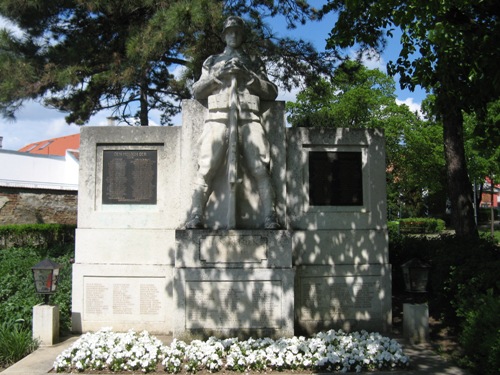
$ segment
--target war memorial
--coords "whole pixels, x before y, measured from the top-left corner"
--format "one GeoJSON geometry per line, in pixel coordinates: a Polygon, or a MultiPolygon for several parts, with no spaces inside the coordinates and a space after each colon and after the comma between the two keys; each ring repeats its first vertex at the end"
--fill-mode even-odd
{"type": "Polygon", "coordinates": [[[243,20],[230,16],[224,26],[225,51],[205,61],[200,79],[193,86],[194,99],[183,102],[181,127],[84,127],[81,132],[78,216],[75,263],[73,267],[73,328],[75,332],[93,331],[112,326],[115,331],[144,330],[157,334],[231,336],[235,335],[286,336],[331,328],[341,328],[348,331],[364,329],[388,333],[391,323],[391,270],[389,262],[386,216],[384,133],[374,130],[286,128],[284,102],[276,101],[277,87],[267,78],[262,60],[244,54],[243,20]]]}

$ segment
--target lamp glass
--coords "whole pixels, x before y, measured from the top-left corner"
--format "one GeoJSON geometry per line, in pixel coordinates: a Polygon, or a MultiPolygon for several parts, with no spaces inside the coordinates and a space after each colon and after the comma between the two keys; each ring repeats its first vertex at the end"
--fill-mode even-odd
{"type": "Polygon", "coordinates": [[[36,265],[32,268],[33,275],[36,292],[40,294],[52,294],[56,292],[58,278],[59,276],[59,270],[60,266],[58,264],[46,259],[36,265]]]}

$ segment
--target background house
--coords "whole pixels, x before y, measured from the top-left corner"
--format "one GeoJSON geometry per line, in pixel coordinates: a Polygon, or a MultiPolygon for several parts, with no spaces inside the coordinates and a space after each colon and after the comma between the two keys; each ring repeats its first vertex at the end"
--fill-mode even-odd
{"type": "Polygon", "coordinates": [[[79,163],[79,152],[80,134],[39,141],[25,146],[18,151],[0,149],[0,225],[15,224],[46,223],[76,224],[77,216],[77,202],[79,163]]]}

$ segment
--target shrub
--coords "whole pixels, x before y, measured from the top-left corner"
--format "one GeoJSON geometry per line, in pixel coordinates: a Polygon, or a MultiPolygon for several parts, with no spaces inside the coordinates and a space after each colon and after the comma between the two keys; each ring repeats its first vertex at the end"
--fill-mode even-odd
{"type": "MultiPolygon", "coordinates": [[[[491,208],[487,208],[481,207],[478,211],[478,222],[481,223],[489,223],[491,219],[491,208]]],[[[494,220],[498,220],[499,219],[500,211],[495,209],[493,210],[494,216],[494,220]]]]}
{"type": "Polygon", "coordinates": [[[460,338],[460,342],[464,348],[465,354],[464,363],[473,368],[476,373],[487,375],[500,374],[500,297],[494,295],[491,289],[480,300],[479,305],[476,303],[477,308],[472,309],[464,313],[465,320],[460,338]]]}
{"type": "Polygon", "coordinates": [[[420,234],[424,234],[439,233],[445,229],[445,224],[444,220],[440,219],[430,218],[406,218],[392,223],[396,223],[399,227],[399,233],[420,234]]]}
{"type": "Polygon", "coordinates": [[[460,328],[468,312],[476,309],[482,304],[481,299],[489,289],[495,295],[500,296],[500,285],[497,272],[500,268],[500,249],[490,237],[486,236],[478,240],[467,240],[451,237],[446,240],[447,247],[440,248],[433,259],[434,267],[441,272],[435,272],[434,281],[438,287],[434,294],[441,307],[446,308],[441,311],[444,318],[453,326],[460,328]]]}
{"type": "Polygon", "coordinates": [[[5,322],[0,325],[0,367],[6,367],[18,361],[35,350],[38,346],[37,342],[33,340],[31,330],[26,326],[25,322],[19,321],[17,322],[5,322]]]}
{"type": "Polygon", "coordinates": [[[74,244],[75,225],[47,224],[26,224],[24,225],[8,225],[0,226],[0,249],[4,248],[19,247],[28,247],[35,248],[42,252],[42,255],[49,256],[57,256],[62,254],[61,249],[70,244],[74,244]]]}
{"type": "Polygon", "coordinates": [[[60,316],[60,328],[62,336],[71,329],[71,265],[74,254],[74,226],[37,224],[38,225],[16,225],[0,226],[0,366],[7,366],[19,360],[37,348],[37,343],[32,338],[32,307],[43,302],[43,298],[35,293],[33,278],[31,268],[43,259],[49,257],[61,266],[57,293],[51,297],[51,302],[59,306],[60,316]],[[6,247],[15,244],[19,246],[6,247]]]}
{"type": "MultiPolygon", "coordinates": [[[[46,256],[40,254],[40,252],[33,248],[12,248],[0,250],[0,324],[5,323],[12,323],[16,321],[24,321],[28,327],[31,327],[32,321],[32,310],[35,305],[43,302],[43,297],[39,296],[35,292],[31,267],[43,259],[46,256]]],[[[66,254],[52,259],[57,263],[61,265],[58,290],[54,296],[51,296],[51,303],[59,305],[60,315],[60,323],[61,333],[63,334],[69,331],[71,326],[70,320],[71,314],[71,261],[74,253],[73,246],[66,245],[66,254]]]]}
{"type": "Polygon", "coordinates": [[[466,239],[449,236],[428,237],[424,236],[406,236],[390,233],[389,246],[389,256],[393,271],[393,291],[397,293],[403,290],[403,279],[400,265],[411,258],[419,258],[430,263],[432,267],[429,276],[429,303],[430,313],[435,316],[440,316],[448,327],[459,333],[459,340],[465,352],[463,363],[467,365],[479,374],[496,374],[500,373],[500,307],[500,282],[498,276],[500,265],[500,247],[488,235],[478,239],[466,239]]]}
{"type": "Polygon", "coordinates": [[[389,221],[387,224],[389,236],[391,238],[398,235],[399,233],[399,222],[395,221],[389,221]]]}
{"type": "Polygon", "coordinates": [[[41,302],[35,292],[32,274],[31,267],[40,261],[40,257],[34,249],[29,249],[14,248],[8,249],[0,250],[0,323],[13,323],[20,320],[25,322],[30,327],[32,320],[32,307],[41,302]]]}

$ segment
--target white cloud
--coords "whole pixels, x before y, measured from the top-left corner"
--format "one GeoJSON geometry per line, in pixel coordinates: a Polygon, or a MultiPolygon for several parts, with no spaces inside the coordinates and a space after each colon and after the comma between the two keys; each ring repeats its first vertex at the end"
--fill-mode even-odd
{"type": "Polygon", "coordinates": [[[0,123],[0,134],[3,138],[3,149],[17,150],[28,144],[38,141],[77,133],[81,130],[77,125],[66,125],[64,118],[54,119],[41,121],[27,120],[19,120],[15,122],[4,122],[0,123]]]}
{"type": "Polygon", "coordinates": [[[281,101],[290,101],[294,102],[296,99],[297,94],[298,94],[301,89],[297,87],[296,87],[289,91],[281,90],[280,89],[278,96],[276,100],[281,101]]]}
{"type": "MultiPolygon", "coordinates": [[[[371,69],[377,69],[385,73],[387,72],[386,63],[383,58],[379,53],[372,49],[365,51],[361,57],[361,62],[366,68],[371,69]]],[[[353,49],[350,53],[351,59],[357,59],[357,51],[353,49]]]]}
{"type": "Polygon", "coordinates": [[[12,31],[14,35],[15,36],[19,38],[23,36],[24,33],[22,31],[19,27],[6,18],[0,15],[0,29],[6,29],[12,31]]]}
{"type": "Polygon", "coordinates": [[[413,112],[418,112],[416,113],[420,116],[419,117],[423,118],[423,115],[421,109],[421,103],[415,102],[413,97],[409,97],[403,100],[397,99],[396,98],[396,103],[399,105],[404,105],[408,106],[412,113],[413,112]]]}

